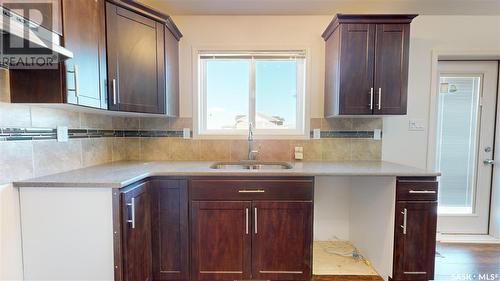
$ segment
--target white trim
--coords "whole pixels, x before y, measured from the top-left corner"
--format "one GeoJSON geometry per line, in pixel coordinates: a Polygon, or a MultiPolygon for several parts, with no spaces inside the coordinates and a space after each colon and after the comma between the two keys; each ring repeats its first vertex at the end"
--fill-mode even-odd
{"type": "Polygon", "coordinates": [[[297,124],[298,130],[279,129],[273,130],[265,130],[265,133],[258,129],[255,130],[255,139],[310,139],[310,99],[311,93],[311,54],[309,46],[297,46],[297,45],[282,47],[284,46],[257,46],[252,48],[252,46],[202,46],[192,47],[192,95],[193,103],[192,107],[193,111],[193,138],[198,139],[245,139],[247,134],[246,129],[240,132],[234,131],[231,133],[223,130],[219,131],[204,132],[200,132],[199,124],[205,111],[200,106],[200,102],[206,103],[200,100],[199,90],[198,86],[203,82],[201,77],[199,77],[199,69],[202,67],[199,58],[200,54],[208,51],[213,53],[220,52],[238,51],[247,52],[250,48],[254,52],[297,52],[298,49],[305,54],[304,59],[305,85],[297,85],[303,89],[303,95],[299,95],[297,104],[302,106],[302,117],[297,115],[297,124]]]}
{"type": "MultiPolygon", "coordinates": [[[[460,50],[438,49],[432,49],[431,60],[431,80],[430,87],[429,110],[428,121],[427,158],[426,169],[433,169],[435,156],[436,140],[437,111],[438,85],[439,78],[438,75],[438,61],[446,59],[451,60],[500,60],[500,50],[460,50]]],[[[500,239],[500,211],[494,209],[496,208],[500,209],[500,207],[495,207],[495,203],[500,200],[500,184],[494,180],[492,187],[492,202],[490,214],[490,220],[489,233],[500,239]]],[[[500,124],[497,123],[496,142],[500,143],[499,139],[500,133],[500,124]]],[[[497,120],[500,120],[500,112],[497,108],[497,120]]],[[[498,88],[500,90],[500,80],[498,88]]]]}

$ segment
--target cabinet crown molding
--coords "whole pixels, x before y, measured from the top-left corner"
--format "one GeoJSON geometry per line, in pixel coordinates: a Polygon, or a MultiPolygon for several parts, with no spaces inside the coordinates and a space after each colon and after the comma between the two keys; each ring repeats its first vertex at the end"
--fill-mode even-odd
{"type": "Polygon", "coordinates": [[[327,27],[321,36],[324,38],[325,42],[337,28],[340,24],[344,23],[365,24],[381,24],[394,23],[398,24],[411,23],[414,18],[418,16],[418,14],[344,14],[338,13],[333,19],[327,27]]]}

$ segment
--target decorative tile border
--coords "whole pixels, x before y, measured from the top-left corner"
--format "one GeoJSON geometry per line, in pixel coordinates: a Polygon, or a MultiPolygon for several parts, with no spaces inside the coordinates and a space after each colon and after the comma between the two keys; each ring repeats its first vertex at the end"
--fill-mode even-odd
{"type": "MultiPolygon", "coordinates": [[[[112,137],[158,137],[183,138],[183,131],[169,130],[108,130],[86,129],[68,129],[68,135],[70,139],[78,139],[112,137]]],[[[57,139],[57,130],[49,128],[0,128],[0,141],[21,141],[57,139]]],[[[373,139],[374,135],[374,131],[321,131],[321,138],[350,138],[373,139]]],[[[311,138],[313,137],[313,133],[311,130],[311,138]]]]}

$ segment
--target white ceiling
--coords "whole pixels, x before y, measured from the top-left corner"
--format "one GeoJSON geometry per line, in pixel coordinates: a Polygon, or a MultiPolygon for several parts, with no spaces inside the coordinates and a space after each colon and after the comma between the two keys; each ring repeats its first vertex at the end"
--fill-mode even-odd
{"type": "Polygon", "coordinates": [[[282,15],[332,15],[336,13],[413,13],[432,15],[500,15],[500,0],[137,0],[171,15],[282,15]]]}

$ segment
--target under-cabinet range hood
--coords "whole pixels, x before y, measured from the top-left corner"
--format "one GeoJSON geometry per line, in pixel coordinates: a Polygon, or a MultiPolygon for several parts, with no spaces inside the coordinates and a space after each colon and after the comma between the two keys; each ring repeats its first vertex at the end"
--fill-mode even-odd
{"type": "Polygon", "coordinates": [[[0,63],[4,66],[10,67],[8,61],[28,57],[35,58],[45,56],[51,58],[55,63],[63,61],[73,57],[73,53],[69,50],[61,46],[61,40],[58,34],[31,21],[13,12],[6,7],[0,6],[0,29],[1,33],[0,50],[0,63]]]}

